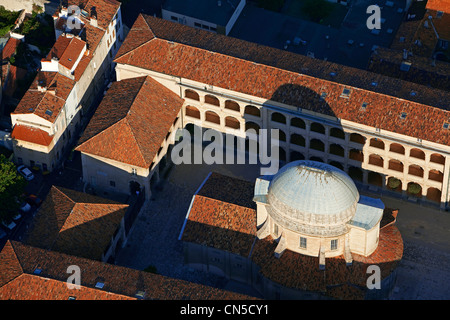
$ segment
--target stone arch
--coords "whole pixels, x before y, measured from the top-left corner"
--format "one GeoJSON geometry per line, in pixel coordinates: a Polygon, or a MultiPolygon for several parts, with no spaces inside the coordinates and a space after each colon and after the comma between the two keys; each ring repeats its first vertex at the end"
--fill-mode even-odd
{"type": "Polygon", "coordinates": [[[309,159],[309,160],[314,161],[320,162],[324,163],[324,160],[322,158],[315,156],[311,156],[309,159]]]}
{"type": "Polygon", "coordinates": [[[392,152],[405,155],[405,149],[401,144],[395,143],[391,143],[389,149],[390,152],[392,152]]]}
{"type": "Polygon", "coordinates": [[[374,185],[381,187],[383,186],[383,178],[382,174],[381,174],[377,172],[369,171],[368,174],[368,183],[374,185]]]}
{"type": "Polygon", "coordinates": [[[398,192],[402,192],[402,181],[399,179],[394,177],[390,177],[387,179],[387,183],[386,185],[388,189],[394,191],[398,192]]]}
{"type": "Polygon", "coordinates": [[[286,141],[286,135],[284,131],[279,129],[277,129],[279,132],[279,141],[287,142],[286,141]]]}
{"type": "Polygon", "coordinates": [[[306,129],[306,125],[304,121],[302,119],[295,117],[293,118],[292,118],[290,123],[291,127],[301,128],[302,129],[306,129]]]}
{"type": "Polygon", "coordinates": [[[257,123],[249,121],[245,123],[245,131],[250,130],[248,129],[252,129],[255,130],[258,135],[259,133],[260,127],[257,123]]]}
{"type": "Polygon", "coordinates": [[[341,145],[337,144],[331,144],[329,148],[329,153],[335,155],[342,157],[346,156],[345,155],[345,151],[343,147],[341,145]]]}
{"type": "Polygon", "coordinates": [[[329,164],[341,170],[344,170],[344,166],[339,162],[335,161],[330,161],[329,164]]]}
{"type": "Polygon", "coordinates": [[[193,90],[189,89],[186,89],[185,92],[185,98],[188,98],[193,100],[200,101],[200,98],[198,93],[193,90]]]}
{"type": "Polygon", "coordinates": [[[253,115],[251,116],[259,117],[261,116],[261,112],[259,108],[256,107],[251,105],[247,105],[244,110],[244,113],[248,115],[253,115]]]}
{"type": "Polygon", "coordinates": [[[310,149],[311,149],[324,152],[325,150],[325,145],[321,140],[317,139],[311,139],[310,142],[310,149]]]}
{"type": "Polygon", "coordinates": [[[345,140],[345,133],[342,129],[338,128],[331,128],[330,131],[330,136],[333,137],[345,140]]]}
{"type": "Polygon", "coordinates": [[[225,103],[225,109],[226,109],[234,111],[240,112],[240,105],[236,102],[232,100],[226,100],[225,103]]]}
{"type": "Polygon", "coordinates": [[[275,113],[272,113],[271,117],[271,121],[280,123],[285,124],[286,124],[286,117],[282,114],[278,112],[273,112],[275,113]]]}
{"type": "Polygon", "coordinates": [[[431,187],[427,189],[427,191],[426,198],[431,201],[440,203],[441,201],[441,196],[442,194],[440,189],[433,187],[431,187]]]}
{"type": "Polygon", "coordinates": [[[363,150],[356,149],[353,149],[349,150],[349,159],[358,161],[363,162],[364,160],[364,155],[362,151],[363,150]]]}
{"type": "Polygon", "coordinates": [[[305,147],[306,144],[305,139],[302,135],[298,134],[292,134],[290,139],[290,143],[296,145],[300,146],[305,147]]]}
{"type": "Polygon", "coordinates": [[[356,133],[351,133],[349,139],[352,142],[364,145],[366,141],[366,138],[360,134],[356,133]]]}
{"type": "Polygon", "coordinates": [[[229,128],[238,129],[240,129],[240,122],[236,118],[229,116],[225,118],[225,126],[229,128]]]}
{"type": "Polygon", "coordinates": [[[322,134],[325,134],[325,127],[321,124],[316,122],[312,122],[310,126],[310,131],[322,134]]]}
{"type": "Polygon", "coordinates": [[[409,182],[407,186],[407,192],[408,194],[413,196],[420,197],[422,196],[422,187],[420,184],[413,182],[409,182]]]}
{"type": "Polygon", "coordinates": [[[384,160],[383,159],[380,155],[375,154],[371,154],[370,156],[369,154],[369,164],[381,167],[383,167],[384,160]]]}
{"type": "Polygon", "coordinates": [[[416,148],[412,148],[410,151],[410,157],[413,157],[418,159],[425,160],[425,153],[421,150],[416,148]]]}
{"type": "Polygon", "coordinates": [[[445,163],[445,158],[444,156],[440,154],[434,153],[435,154],[431,154],[430,158],[430,162],[431,162],[444,165],[445,163]]]}
{"type": "Polygon", "coordinates": [[[418,165],[413,164],[409,166],[408,170],[408,174],[423,178],[424,174],[424,169],[418,165]]]}
{"type": "Polygon", "coordinates": [[[398,160],[392,159],[390,159],[388,165],[388,169],[393,170],[400,172],[403,172],[404,168],[404,166],[402,162],[398,160]]]}
{"type": "Polygon", "coordinates": [[[212,111],[206,111],[205,114],[205,121],[208,122],[220,125],[221,121],[220,120],[220,116],[216,113],[212,111]]]}
{"type": "Polygon", "coordinates": [[[428,179],[431,180],[443,183],[443,173],[438,170],[432,169],[428,172],[428,179]]]}
{"type": "Polygon", "coordinates": [[[384,142],[381,139],[377,138],[373,138],[371,139],[370,140],[370,146],[373,147],[380,149],[383,149],[384,151],[385,146],[384,142]]]}
{"type": "Polygon", "coordinates": [[[215,106],[220,107],[220,102],[218,98],[212,95],[208,95],[210,94],[206,95],[205,94],[204,101],[205,103],[211,105],[215,106]]]}
{"type": "Polygon", "coordinates": [[[186,114],[186,116],[193,117],[191,118],[201,119],[200,112],[197,108],[192,106],[188,105],[185,110],[186,114]]]}

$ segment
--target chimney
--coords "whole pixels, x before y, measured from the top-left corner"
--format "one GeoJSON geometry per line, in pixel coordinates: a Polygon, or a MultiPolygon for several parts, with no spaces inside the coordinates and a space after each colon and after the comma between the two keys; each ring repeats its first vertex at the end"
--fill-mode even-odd
{"type": "Polygon", "coordinates": [[[96,27],[98,26],[97,23],[97,13],[96,8],[94,5],[92,8],[91,6],[90,13],[90,23],[91,25],[96,27]]]}

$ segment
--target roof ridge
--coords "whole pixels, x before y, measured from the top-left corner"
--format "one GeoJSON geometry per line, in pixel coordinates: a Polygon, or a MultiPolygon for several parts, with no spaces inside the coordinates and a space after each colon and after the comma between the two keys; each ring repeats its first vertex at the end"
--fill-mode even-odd
{"type": "Polygon", "coordinates": [[[229,204],[238,207],[240,207],[255,211],[256,211],[256,209],[250,208],[246,206],[241,205],[226,201],[218,199],[213,198],[208,196],[206,196],[199,194],[194,195],[197,197],[197,196],[203,198],[208,199],[213,201],[218,202],[229,204]]]}
{"type": "Polygon", "coordinates": [[[145,157],[142,150],[141,146],[136,137],[133,128],[129,122],[129,121],[126,116],[123,120],[127,121],[126,122],[126,124],[129,128],[131,132],[136,144],[139,151],[141,157],[145,164],[149,166],[151,163],[149,164],[145,158],[145,157]]]}
{"type": "Polygon", "coordinates": [[[21,262],[17,254],[16,253],[16,249],[12,243],[16,241],[10,241],[12,240],[8,239],[5,245],[0,251],[0,255],[1,255],[5,248],[9,245],[11,249],[12,253],[20,268],[21,273],[19,275],[15,276],[7,281],[6,283],[1,286],[3,286],[7,284],[16,279],[25,273],[21,262]]]}

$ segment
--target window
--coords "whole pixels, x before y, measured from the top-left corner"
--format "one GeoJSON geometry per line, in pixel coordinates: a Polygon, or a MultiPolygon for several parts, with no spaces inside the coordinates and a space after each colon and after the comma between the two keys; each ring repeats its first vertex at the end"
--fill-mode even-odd
{"type": "Polygon", "coordinates": [[[171,16],[171,20],[178,22],[178,18],[175,16],[171,16]]]}
{"type": "Polygon", "coordinates": [[[201,24],[196,22],[194,24],[195,27],[201,28],[201,24]]]}
{"type": "Polygon", "coordinates": [[[133,168],[132,168],[132,173],[131,171],[132,175],[137,175],[137,169],[133,168]]]}
{"type": "Polygon", "coordinates": [[[95,286],[95,288],[102,289],[104,287],[104,283],[102,282],[97,282],[95,286]]]}
{"type": "Polygon", "coordinates": [[[402,112],[400,116],[401,119],[405,119],[407,115],[407,113],[403,112],[402,112]]]}
{"type": "Polygon", "coordinates": [[[76,297],[72,296],[69,296],[68,300],[76,300],[76,297]]]}
{"type": "Polygon", "coordinates": [[[307,248],[307,239],[303,237],[300,237],[300,248],[305,249],[307,248]]]}
{"type": "Polygon", "coordinates": [[[442,11],[437,11],[436,17],[439,18],[441,18],[443,16],[444,12],[442,11]]]}
{"type": "Polygon", "coordinates": [[[17,160],[19,165],[23,164],[23,159],[20,157],[19,156],[17,160]]]}
{"type": "Polygon", "coordinates": [[[449,127],[449,123],[445,122],[443,125],[444,130],[445,129],[448,129],[449,127]]]}
{"type": "Polygon", "coordinates": [[[33,273],[33,274],[38,275],[42,273],[42,269],[38,268],[36,268],[33,273]]]}
{"type": "Polygon", "coordinates": [[[341,97],[348,98],[351,92],[351,90],[347,88],[344,88],[342,93],[341,96],[341,97]]]}
{"type": "Polygon", "coordinates": [[[325,100],[326,96],[327,98],[327,93],[326,92],[322,92],[320,96],[320,100],[325,100]]]}
{"type": "Polygon", "coordinates": [[[331,250],[337,250],[338,244],[338,239],[334,239],[336,240],[331,240],[331,250]]]}
{"type": "Polygon", "coordinates": [[[368,103],[364,102],[363,102],[361,106],[361,108],[364,112],[366,110],[368,103]]]}
{"type": "Polygon", "coordinates": [[[115,181],[110,181],[110,185],[111,187],[115,187],[116,186],[115,181]]]}

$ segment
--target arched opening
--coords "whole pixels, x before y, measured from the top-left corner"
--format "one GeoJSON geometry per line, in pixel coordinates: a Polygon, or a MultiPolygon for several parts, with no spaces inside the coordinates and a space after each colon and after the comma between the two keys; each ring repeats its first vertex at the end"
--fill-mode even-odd
{"type": "Polygon", "coordinates": [[[402,182],[400,179],[393,177],[389,177],[387,183],[387,188],[393,191],[400,192],[402,192],[402,182]]]}
{"type": "Polygon", "coordinates": [[[305,145],[305,141],[304,137],[298,134],[292,134],[291,136],[290,143],[296,145],[304,147],[305,145]]]}
{"type": "Polygon", "coordinates": [[[311,159],[309,160],[313,161],[322,162],[322,163],[324,162],[322,158],[315,156],[313,156],[309,158],[311,159]]]}
{"type": "Polygon", "coordinates": [[[185,92],[185,98],[188,98],[193,100],[200,101],[200,98],[198,93],[192,90],[188,89],[186,89],[185,92]]]}
{"type": "Polygon", "coordinates": [[[375,166],[382,167],[383,167],[383,162],[384,162],[382,157],[376,154],[371,154],[369,157],[369,164],[371,164],[375,166]]]}
{"type": "Polygon", "coordinates": [[[278,131],[279,137],[279,141],[287,142],[286,141],[286,136],[285,132],[279,129],[277,129],[278,131]]]}
{"type": "Polygon", "coordinates": [[[348,174],[352,179],[356,181],[363,182],[363,172],[361,168],[351,166],[348,170],[348,174]]]}
{"type": "Polygon", "coordinates": [[[310,149],[316,150],[324,152],[325,151],[325,147],[324,143],[320,140],[316,139],[311,139],[310,142],[310,149]]]}
{"type": "Polygon", "coordinates": [[[364,145],[366,141],[366,138],[363,136],[357,133],[351,133],[350,136],[349,140],[352,142],[364,145]]]}
{"type": "Polygon", "coordinates": [[[210,95],[206,95],[204,99],[204,102],[207,104],[215,106],[220,107],[220,103],[219,99],[214,96],[210,95]]]}
{"type": "Polygon", "coordinates": [[[256,134],[259,134],[260,126],[257,124],[253,122],[246,122],[245,125],[245,130],[247,131],[251,129],[256,131],[256,134]]]}
{"type": "Polygon", "coordinates": [[[186,116],[192,117],[193,118],[200,119],[200,111],[196,108],[192,106],[186,106],[186,116]]]}
{"type": "Polygon", "coordinates": [[[290,161],[303,160],[305,159],[305,156],[301,153],[297,151],[292,151],[290,154],[290,161]]]}
{"type": "Polygon", "coordinates": [[[369,164],[381,167],[383,167],[383,162],[384,162],[382,157],[378,155],[375,154],[371,154],[369,157],[369,164]]]}
{"type": "Polygon", "coordinates": [[[383,141],[377,138],[372,138],[370,141],[370,146],[373,147],[381,149],[385,150],[384,149],[385,145],[383,141]]]}
{"type": "Polygon", "coordinates": [[[274,122],[283,123],[281,124],[286,124],[286,117],[280,113],[276,112],[273,112],[271,116],[271,120],[274,122]]]}
{"type": "Polygon", "coordinates": [[[389,150],[390,152],[394,152],[399,154],[403,154],[404,156],[405,152],[405,148],[401,145],[397,143],[392,143],[390,146],[389,150]]]}
{"type": "Polygon", "coordinates": [[[351,149],[349,152],[349,159],[354,160],[361,162],[365,161],[364,160],[364,155],[362,151],[363,150],[355,149],[351,149]]]}
{"type": "Polygon", "coordinates": [[[136,194],[141,191],[141,189],[140,184],[136,181],[130,181],[129,184],[130,194],[136,194]]]}
{"type": "Polygon", "coordinates": [[[330,147],[329,153],[335,155],[342,157],[346,156],[345,155],[345,151],[343,147],[337,144],[331,144],[330,147]]]}
{"type": "Polygon", "coordinates": [[[341,170],[344,170],[344,166],[340,163],[336,161],[330,161],[329,164],[341,170]]]}
{"type": "Polygon", "coordinates": [[[225,109],[231,110],[234,111],[240,112],[240,106],[237,102],[230,100],[226,100],[225,103],[225,109]]]}
{"type": "Polygon", "coordinates": [[[443,183],[443,173],[437,170],[433,169],[429,171],[428,179],[431,180],[443,183]]]}
{"type": "Polygon", "coordinates": [[[286,161],[286,151],[282,148],[280,146],[279,151],[279,160],[282,161],[286,161]]]}
{"type": "Polygon", "coordinates": [[[336,128],[331,128],[330,131],[330,136],[333,137],[341,139],[345,139],[345,133],[342,129],[336,128]]]}
{"type": "Polygon", "coordinates": [[[304,129],[306,128],[306,124],[305,123],[302,119],[298,118],[292,118],[291,121],[291,126],[294,127],[304,129]]]}
{"type": "Polygon", "coordinates": [[[441,192],[439,189],[432,187],[431,187],[427,189],[427,191],[426,198],[431,201],[439,203],[441,202],[441,192]]]}
{"type": "Polygon", "coordinates": [[[318,123],[314,122],[312,122],[310,127],[310,131],[315,132],[322,134],[325,134],[325,127],[322,125],[318,123]]]}
{"type": "Polygon", "coordinates": [[[368,174],[368,183],[377,186],[382,187],[383,185],[383,176],[379,173],[370,171],[368,174]]]}
{"type": "Polygon", "coordinates": [[[225,118],[225,126],[231,128],[236,129],[240,129],[240,122],[235,118],[230,116],[225,118]]]}
{"type": "Polygon", "coordinates": [[[261,115],[260,109],[254,106],[248,105],[245,108],[244,113],[250,115],[257,117],[260,117],[261,115]]]}
{"type": "Polygon", "coordinates": [[[431,162],[443,165],[445,164],[445,157],[439,154],[435,154],[437,153],[430,155],[430,162],[431,162]]]}
{"type": "Polygon", "coordinates": [[[390,170],[394,170],[399,172],[403,172],[404,168],[404,166],[402,162],[397,160],[392,159],[390,160],[389,161],[388,167],[390,170]]]}
{"type": "Polygon", "coordinates": [[[422,150],[415,148],[414,148],[410,150],[410,157],[419,158],[417,159],[425,160],[425,154],[422,150]]]}
{"type": "Polygon", "coordinates": [[[205,121],[208,122],[220,125],[220,117],[216,113],[211,111],[207,111],[205,114],[205,121]]]}
{"type": "Polygon", "coordinates": [[[408,174],[423,178],[424,174],[424,169],[417,165],[410,165],[408,170],[408,174]]]}
{"type": "Polygon", "coordinates": [[[422,196],[422,187],[418,184],[413,182],[409,182],[407,186],[407,192],[408,194],[413,196],[420,197],[422,196]]]}

